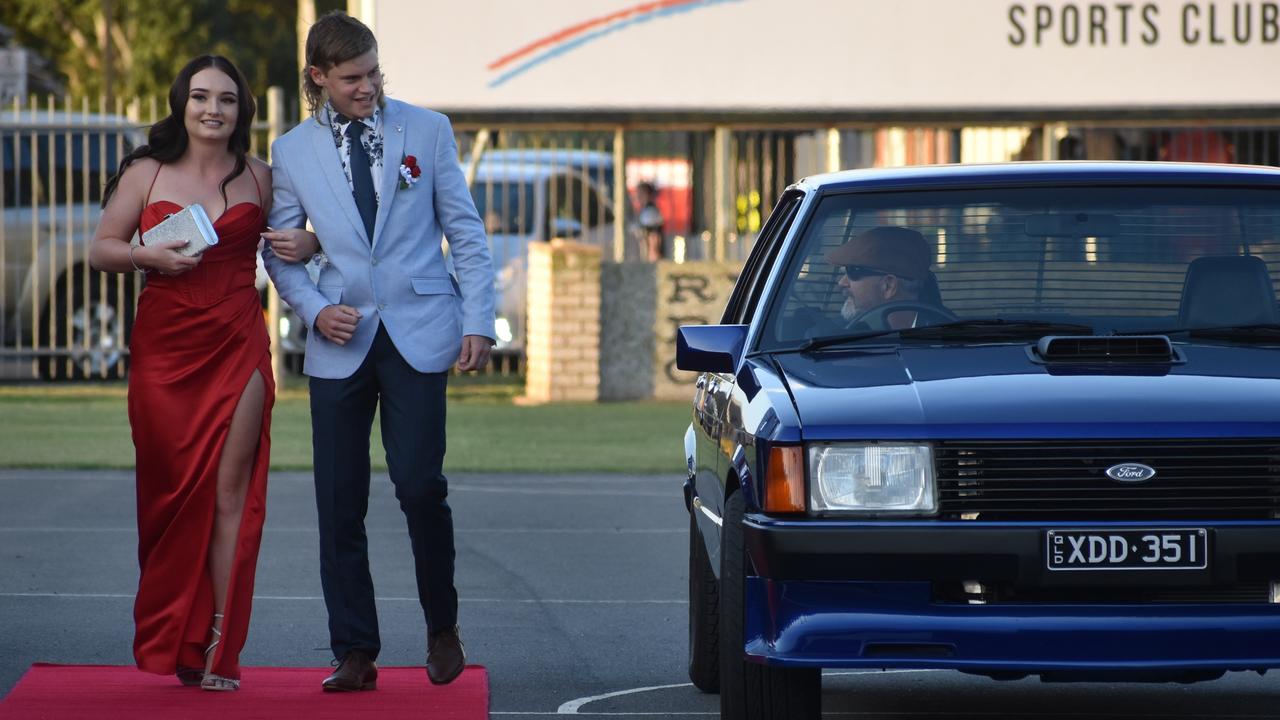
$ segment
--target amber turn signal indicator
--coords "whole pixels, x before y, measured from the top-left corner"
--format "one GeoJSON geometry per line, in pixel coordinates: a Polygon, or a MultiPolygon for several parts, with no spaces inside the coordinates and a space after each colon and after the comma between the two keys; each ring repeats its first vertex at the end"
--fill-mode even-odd
{"type": "Polygon", "coordinates": [[[770,450],[765,480],[766,489],[763,509],[767,512],[803,512],[805,508],[805,488],[803,454],[801,446],[774,446],[770,450]]]}

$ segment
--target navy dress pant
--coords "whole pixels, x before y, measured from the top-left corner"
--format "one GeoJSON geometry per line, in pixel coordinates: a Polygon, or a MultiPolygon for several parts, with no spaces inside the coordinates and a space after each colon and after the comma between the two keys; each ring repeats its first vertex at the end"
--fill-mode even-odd
{"type": "Polygon", "coordinates": [[[359,649],[376,658],[381,647],[368,555],[365,523],[370,487],[370,437],[376,408],[381,407],[381,431],[390,478],[407,521],[420,600],[429,632],[450,628],[457,623],[457,596],[454,584],[455,551],[451,511],[447,501],[447,482],[441,470],[445,451],[445,417],[447,373],[421,373],[410,366],[399,353],[381,324],[369,353],[355,374],[343,379],[310,378],[315,486],[319,524],[322,591],[328,611],[331,646],[336,658],[342,659],[350,650],[359,649]]]}

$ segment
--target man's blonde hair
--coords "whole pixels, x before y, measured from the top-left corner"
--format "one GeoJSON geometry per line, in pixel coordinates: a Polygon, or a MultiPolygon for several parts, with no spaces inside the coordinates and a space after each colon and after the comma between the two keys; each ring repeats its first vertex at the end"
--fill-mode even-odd
{"type": "Polygon", "coordinates": [[[304,95],[310,112],[314,115],[325,102],[325,91],[312,79],[309,70],[313,66],[326,73],[335,66],[377,49],[377,42],[372,32],[364,23],[339,10],[335,10],[318,19],[309,29],[305,46],[305,66],[302,70],[304,95]]]}

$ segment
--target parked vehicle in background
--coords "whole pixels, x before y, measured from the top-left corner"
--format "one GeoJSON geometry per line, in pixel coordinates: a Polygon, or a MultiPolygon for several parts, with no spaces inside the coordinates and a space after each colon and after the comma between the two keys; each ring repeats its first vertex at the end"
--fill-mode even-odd
{"type": "Polygon", "coordinates": [[[126,367],[128,338],[133,319],[137,286],[135,277],[90,271],[86,253],[98,221],[102,191],[108,177],[117,170],[120,160],[146,139],[138,127],[122,116],[38,111],[0,112],[0,153],[4,154],[0,194],[3,222],[0,230],[0,334],[4,347],[10,354],[36,356],[40,377],[48,379],[123,377],[126,367]]]}
{"type": "Polygon", "coordinates": [[[682,327],[678,336],[677,367],[696,373],[684,492],[690,516],[689,674],[696,687],[721,694],[721,718],[820,718],[821,668],[945,668],[1006,679],[1190,682],[1280,667],[1280,319],[1274,287],[1280,272],[1280,171],[1268,168],[1162,163],[1027,163],[854,171],[807,178],[787,190],[763,228],[718,325],[682,327]],[[885,305],[866,299],[895,285],[912,290],[885,305]]]}
{"type": "Polygon", "coordinates": [[[615,215],[612,201],[613,167],[612,156],[601,152],[534,150],[492,150],[481,156],[470,190],[488,234],[495,272],[497,352],[518,352],[524,349],[528,245],[556,238],[566,238],[603,247],[613,242],[615,215]]]}

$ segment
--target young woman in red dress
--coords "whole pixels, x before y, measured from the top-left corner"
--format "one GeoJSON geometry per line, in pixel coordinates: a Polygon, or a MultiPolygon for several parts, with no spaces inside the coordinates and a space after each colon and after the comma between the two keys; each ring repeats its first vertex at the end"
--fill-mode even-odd
{"type": "Polygon", "coordinates": [[[247,155],[255,104],[243,75],[227,58],[203,55],[186,64],[169,90],[170,115],[150,128],[148,143],[127,156],[105,189],[103,213],[90,251],[91,266],[104,271],[145,273],[131,344],[128,409],[136,455],[140,580],[135,606],[134,656],[140,670],[175,675],[182,683],[216,691],[239,689],[239,657],[249,625],[255,571],[265,512],[270,420],[274,397],[268,338],[255,285],[256,251],[272,197],[270,166],[247,155]],[[147,230],[194,202],[204,206],[220,241],[198,257],[185,257],[174,249],[184,242],[146,244],[147,230]],[[144,244],[130,246],[136,230],[144,244]]]}

